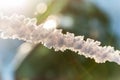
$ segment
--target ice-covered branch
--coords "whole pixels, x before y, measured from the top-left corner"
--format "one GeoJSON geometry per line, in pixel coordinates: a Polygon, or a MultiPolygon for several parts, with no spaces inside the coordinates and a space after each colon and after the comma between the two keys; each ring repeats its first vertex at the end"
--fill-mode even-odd
{"type": "Polygon", "coordinates": [[[55,51],[59,50],[63,51],[67,49],[69,49],[75,52],[78,52],[78,54],[83,55],[86,57],[92,58],[98,63],[104,63],[106,61],[115,62],[119,64],[120,66],[120,51],[118,50],[114,50],[114,48],[110,46],[103,46],[105,47],[100,46],[100,42],[99,41],[95,41],[92,39],[90,39],[84,40],[84,36],[74,36],[74,34],[72,33],[63,34],[61,29],[47,29],[44,27],[45,23],[44,23],[40,25],[36,25],[36,20],[34,17],[33,19],[27,18],[23,16],[19,16],[15,15],[14,16],[8,17],[4,16],[0,16],[0,38],[6,39],[10,38],[11,39],[17,39],[22,40],[33,43],[40,43],[40,42],[44,45],[49,48],[49,49],[53,47],[55,50],[55,51]]]}

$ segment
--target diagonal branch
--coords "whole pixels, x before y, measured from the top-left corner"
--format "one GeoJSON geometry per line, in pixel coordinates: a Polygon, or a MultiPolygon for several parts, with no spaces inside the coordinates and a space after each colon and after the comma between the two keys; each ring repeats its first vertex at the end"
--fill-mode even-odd
{"type": "Polygon", "coordinates": [[[103,63],[107,61],[114,62],[115,62],[120,65],[120,51],[118,50],[114,50],[114,47],[109,46],[105,46],[103,47],[99,45],[102,44],[98,41],[93,41],[95,40],[91,39],[84,40],[84,36],[74,36],[74,34],[72,33],[67,32],[67,34],[63,34],[61,29],[49,29],[44,28],[44,23],[40,25],[36,25],[37,20],[34,18],[27,18],[24,16],[23,16],[14,15],[10,17],[4,16],[0,16],[0,38],[5,39],[9,39],[7,38],[13,39],[17,39],[22,40],[33,43],[42,43],[42,44],[50,49],[53,47],[55,50],[55,51],[59,50],[63,51],[67,49],[69,49],[75,52],[78,52],[78,54],[83,55],[86,57],[92,58],[98,63],[103,63]]]}

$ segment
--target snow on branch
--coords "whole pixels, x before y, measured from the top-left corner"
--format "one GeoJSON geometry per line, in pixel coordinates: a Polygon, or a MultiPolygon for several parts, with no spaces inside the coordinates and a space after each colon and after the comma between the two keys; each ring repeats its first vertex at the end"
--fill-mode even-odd
{"type": "Polygon", "coordinates": [[[32,43],[42,43],[42,44],[50,49],[53,47],[55,50],[56,51],[60,50],[63,51],[67,49],[69,49],[75,52],[78,52],[78,54],[83,55],[86,57],[92,58],[98,63],[103,63],[107,61],[114,62],[115,62],[120,65],[120,51],[118,50],[114,50],[114,47],[109,46],[105,46],[103,47],[99,45],[102,44],[98,41],[94,41],[93,39],[90,39],[84,40],[84,36],[74,36],[74,34],[72,33],[67,32],[66,34],[63,34],[61,29],[57,29],[55,28],[51,29],[47,29],[44,27],[45,23],[44,23],[40,25],[36,25],[37,20],[34,18],[26,18],[25,16],[19,15],[21,16],[15,15],[14,15],[10,17],[5,16],[1,15],[0,18],[0,38],[5,39],[9,39],[7,38],[13,39],[17,39],[26,41],[32,43]]]}

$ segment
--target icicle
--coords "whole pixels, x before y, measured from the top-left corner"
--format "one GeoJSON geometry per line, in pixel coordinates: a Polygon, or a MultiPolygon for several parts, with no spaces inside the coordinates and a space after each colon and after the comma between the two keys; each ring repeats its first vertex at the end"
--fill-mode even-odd
{"type": "Polygon", "coordinates": [[[40,42],[45,46],[49,48],[49,49],[53,47],[55,50],[56,51],[60,50],[63,51],[67,49],[69,49],[75,52],[78,52],[78,54],[83,55],[86,57],[92,58],[98,63],[103,63],[107,61],[114,62],[118,63],[120,66],[120,51],[116,50],[114,50],[114,48],[110,46],[105,46],[103,47],[99,45],[102,44],[98,41],[93,41],[95,40],[91,39],[84,40],[84,36],[74,36],[74,34],[72,33],[67,32],[67,34],[62,34],[62,30],[60,29],[49,29],[49,30],[43,27],[44,23],[43,23],[40,25],[36,25],[37,20],[34,18],[30,19],[23,16],[14,15],[10,17],[2,16],[0,16],[0,38],[6,39],[10,38],[13,39],[17,39],[22,40],[33,43],[40,43],[40,42]]]}

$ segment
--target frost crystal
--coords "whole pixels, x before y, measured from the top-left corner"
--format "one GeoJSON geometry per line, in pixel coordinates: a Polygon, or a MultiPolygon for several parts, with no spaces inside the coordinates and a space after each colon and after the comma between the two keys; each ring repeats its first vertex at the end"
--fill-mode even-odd
{"type": "Polygon", "coordinates": [[[0,38],[5,39],[9,39],[7,38],[13,39],[17,39],[22,40],[33,43],[41,43],[45,46],[49,48],[49,49],[53,47],[55,50],[56,51],[60,50],[63,51],[67,49],[69,49],[75,52],[78,52],[78,54],[83,55],[86,57],[92,58],[98,63],[103,63],[107,61],[114,62],[118,63],[120,66],[120,51],[116,50],[114,50],[114,48],[110,46],[105,46],[103,47],[99,45],[102,44],[98,41],[93,41],[95,40],[91,39],[84,40],[84,36],[74,36],[74,34],[72,33],[67,32],[67,34],[63,34],[61,29],[51,29],[49,30],[43,27],[44,23],[40,25],[36,25],[37,20],[34,18],[31,19],[24,16],[12,15],[14,16],[8,17],[4,16],[0,16],[0,38]]]}

